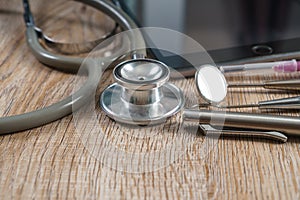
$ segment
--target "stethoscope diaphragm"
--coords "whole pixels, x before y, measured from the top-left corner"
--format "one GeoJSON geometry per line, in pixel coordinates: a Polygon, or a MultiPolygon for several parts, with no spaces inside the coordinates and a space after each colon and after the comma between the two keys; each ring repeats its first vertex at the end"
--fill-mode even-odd
{"type": "Polygon", "coordinates": [[[100,104],[105,113],[111,118],[118,122],[134,125],[145,125],[161,123],[181,110],[185,103],[184,97],[182,91],[176,86],[168,82],[170,74],[169,68],[162,62],[156,60],[143,58],[141,59],[134,59],[123,62],[116,66],[113,72],[115,83],[107,87],[102,93],[100,97],[100,104]]]}

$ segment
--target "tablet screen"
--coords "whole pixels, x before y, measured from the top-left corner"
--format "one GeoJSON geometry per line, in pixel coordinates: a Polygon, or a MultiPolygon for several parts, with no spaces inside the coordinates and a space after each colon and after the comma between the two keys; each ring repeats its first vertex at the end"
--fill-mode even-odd
{"type": "Polygon", "coordinates": [[[202,0],[119,0],[122,7],[141,27],[163,27],[178,31],[188,35],[198,42],[209,52],[216,62],[220,62],[257,56],[268,54],[274,54],[300,50],[300,0],[202,0]],[[263,44],[270,46],[270,51],[253,52],[253,46],[263,44]]]}

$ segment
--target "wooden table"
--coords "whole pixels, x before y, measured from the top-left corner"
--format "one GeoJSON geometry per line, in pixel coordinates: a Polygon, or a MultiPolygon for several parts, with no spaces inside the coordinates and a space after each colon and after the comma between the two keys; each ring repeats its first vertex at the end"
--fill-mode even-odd
{"type": "MultiPolygon", "coordinates": [[[[0,199],[153,199],[197,199],[201,198],[234,199],[300,199],[300,138],[291,138],[284,144],[263,139],[245,138],[206,138],[198,131],[188,137],[178,134],[186,143],[178,159],[173,159],[166,154],[161,165],[156,163],[161,157],[139,163],[144,169],[125,168],[107,158],[100,159],[102,143],[93,142],[98,152],[94,153],[83,139],[86,134],[79,131],[74,119],[78,119],[75,114],[41,127],[0,137],[0,199]]],[[[7,116],[32,111],[58,101],[71,94],[77,80],[75,75],[63,73],[44,66],[31,53],[26,43],[21,1],[17,0],[0,1],[0,85],[0,115],[7,116]]],[[[114,24],[99,12],[75,2],[56,0],[54,1],[31,1],[36,23],[45,33],[59,41],[77,42],[95,39],[110,29],[114,24]]],[[[173,136],[176,129],[159,129],[158,134],[151,134],[155,129],[149,128],[144,132],[121,127],[106,117],[100,110],[96,108],[99,126],[105,129],[107,136],[115,147],[122,147],[124,152],[138,153],[156,145],[156,152],[162,150],[173,136]],[[148,134],[138,138],[133,133],[143,133],[148,134]],[[160,139],[160,147],[157,141],[156,137],[160,139]]],[[[284,93],[251,88],[230,90],[227,100],[229,104],[250,103],[262,100],[296,95],[293,93],[284,93]]],[[[174,81],[185,90],[193,84],[193,79],[174,81]]],[[[264,81],[275,77],[261,76],[254,78],[246,78],[246,81],[264,81]]],[[[98,95],[104,86],[112,82],[111,78],[106,78],[99,89],[98,95]]],[[[298,115],[298,111],[291,113],[276,111],[272,114],[298,115]]],[[[276,78],[297,78],[300,74],[294,74],[276,78]]],[[[241,82],[241,77],[227,77],[231,81],[241,82]]],[[[248,108],[247,112],[260,112],[248,108]]],[[[96,125],[92,125],[91,130],[97,130],[96,125]]],[[[105,77],[111,76],[108,71],[105,77]]]]}

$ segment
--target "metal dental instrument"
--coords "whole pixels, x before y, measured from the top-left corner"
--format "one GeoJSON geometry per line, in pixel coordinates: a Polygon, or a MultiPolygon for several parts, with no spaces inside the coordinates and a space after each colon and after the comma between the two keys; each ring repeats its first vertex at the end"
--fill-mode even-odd
{"type": "Polygon", "coordinates": [[[288,138],[283,134],[277,131],[265,131],[259,130],[239,129],[226,129],[224,128],[221,130],[212,126],[208,124],[200,124],[199,126],[203,131],[205,135],[212,134],[220,134],[220,131],[223,136],[236,136],[253,137],[257,137],[275,140],[281,141],[282,142],[286,142],[288,138]]]}
{"type": "Polygon", "coordinates": [[[214,67],[211,65],[207,64],[200,67],[197,71],[195,75],[195,79],[198,91],[202,98],[208,102],[209,103],[215,105],[219,103],[224,100],[227,94],[227,83],[225,78],[218,68],[214,67]]]}
{"type": "Polygon", "coordinates": [[[300,109],[300,96],[296,97],[294,97],[278,99],[267,101],[261,101],[256,104],[252,104],[236,105],[231,105],[223,107],[221,106],[217,106],[220,108],[228,108],[226,109],[235,108],[244,108],[257,107],[261,109],[300,109]]]}
{"type": "Polygon", "coordinates": [[[295,79],[291,80],[275,81],[264,82],[266,83],[252,84],[245,84],[241,83],[235,84],[228,84],[227,87],[230,88],[248,87],[263,87],[267,89],[271,89],[288,90],[300,90],[300,79],[295,79]]]}
{"type": "MultiPolygon", "coordinates": [[[[189,121],[193,121],[198,122],[201,124],[209,124],[216,127],[220,126],[245,129],[245,128],[255,130],[265,130],[269,132],[272,136],[273,139],[279,136],[269,131],[274,131],[283,133],[289,136],[295,136],[300,137],[300,118],[298,117],[277,116],[273,115],[267,115],[247,113],[229,112],[223,113],[225,112],[215,111],[201,110],[185,109],[183,112],[183,116],[184,120],[189,121]]],[[[283,136],[279,135],[281,141],[283,141],[283,136]]],[[[251,135],[251,131],[249,130],[249,135],[251,135]]],[[[233,131],[232,134],[236,134],[233,131]]]]}
{"type": "MultiPolygon", "coordinates": [[[[281,133],[285,133],[289,135],[300,136],[300,118],[296,117],[286,117],[267,115],[245,113],[229,112],[220,112],[204,110],[184,109],[183,114],[185,120],[190,121],[199,121],[200,127],[205,131],[203,132],[218,133],[222,132],[223,135],[259,136],[284,142],[288,139],[286,136],[281,133]],[[235,128],[230,130],[227,129],[219,130],[217,126],[235,128]],[[237,130],[238,127],[244,130],[237,130]]],[[[203,65],[196,71],[195,77],[196,85],[201,96],[212,105],[218,107],[218,103],[222,101],[226,96],[227,92],[227,83],[223,74],[215,67],[211,65],[203,65]]],[[[279,102],[286,104],[290,100],[286,99],[279,102]]]]}
{"type": "MultiPolygon", "coordinates": [[[[227,88],[233,87],[246,86],[253,87],[253,84],[244,84],[228,85],[223,73],[215,67],[211,65],[202,65],[197,71],[195,75],[196,84],[201,97],[209,103],[209,104],[202,105],[206,107],[211,105],[220,108],[227,109],[232,108],[236,108],[257,107],[261,109],[300,109],[300,97],[294,97],[288,98],[278,99],[267,101],[262,101],[255,104],[235,105],[223,106],[218,104],[224,100],[227,94],[227,88]]],[[[296,89],[294,90],[300,89],[300,80],[290,80],[288,81],[277,81],[267,82],[263,84],[258,84],[255,86],[265,86],[266,88],[279,89],[296,89]]]]}
{"type": "MultiPolygon", "coordinates": [[[[88,65],[88,64],[83,66],[88,76],[86,83],[74,94],[52,105],[32,112],[6,117],[0,117],[0,134],[5,134],[24,130],[40,126],[52,122],[72,113],[72,111],[77,109],[83,105],[89,100],[98,84],[99,78],[103,69],[99,66],[88,65]]],[[[33,17],[30,11],[28,0],[24,0],[24,18],[26,26],[26,38],[28,46],[36,58],[42,63],[56,69],[68,72],[77,73],[84,59],[79,57],[72,57],[55,54],[49,51],[42,46],[39,41],[43,36],[39,30],[38,32],[34,22],[33,17]]],[[[130,39],[132,49],[139,49],[135,46],[141,47],[144,46],[144,40],[141,33],[137,32],[134,35],[130,30],[138,28],[132,19],[117,6],[106,0],[77,0],[77,1],[93,7],[98,10],[103,12],[115,20],[122,30],[128,30],[131,34],[127,35],[130,39]]],[[[110,63],[115,60],[119,55],[114,55],[104,58],[97,58],[98,63],[110,63]]],[[[139,53],[146,55],[146,50],[139,50],[139,53]]]]}

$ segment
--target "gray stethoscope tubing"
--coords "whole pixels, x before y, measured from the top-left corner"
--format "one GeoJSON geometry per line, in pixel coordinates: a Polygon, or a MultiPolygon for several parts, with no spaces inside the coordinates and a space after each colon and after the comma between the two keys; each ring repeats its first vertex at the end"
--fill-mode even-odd
{"type": "MultiPolygon", "coordinates": [[[[101,72],[101,67],[97,68],[92,65],[88,65],[86,61],[87,65],[82,66],[87,70],[88,78],[85,84],[77,92],[63,100],[52,105],[35,111],[18,115],[5,117],[0,117],[0,134],[6,134],[25,130],[43,125],[52,122],[72,113],[76,109],[82,106],[94,92],[97,86],[99,80],[99,76],[101,72]]],[[[32,18],[25,22],[27,27],[26,34],[27,42],[34,56],[41,62],[56,69],[64,71],[76,73],[81,65],[84,59],[80,58],[73,58],[54,54],[46,50],[40,45],[38,36],[32,18]]],[[[105,0],[100,1],[96,0],[76,0],[78,1],[92,6],[108,15],[118,23],[123,30],[129,30],[137,28],[136,24],[132,20],[132,19],[115,5],[105,0]]],[[[142,35],[137,33],[129,35],[131,43],[132,49],[136,49],[135,46],[144,46],[144,41],[142,35]]],[[[146,55],[145,50],[141,50],[139,53],[146,55]]],[[[109,59],[103,59],[103,61],[113,60],[113,58],[109,59]]]]}
{"type": "MultiPolygon", "coordinates": [[[[65,56],[54,54],[44,49],[40,44],[38,40],[38,34],[36,33],[35,26],[33,22],[27,24],[27,28],[26,32],[27,40],[28,45],[36,58],[41,62],[56,69],[61,70],[67,72],[76,73],[81,65],[84,59],[82,58],[77,58],[65,56]]],[[[130,30],[138,28],[137,26],[131,18],[119,8],[110,2],[105,0],[74,0],[76,1],[84,3],[93,7],[103,12],[115,20],[124,31],[126,30],[130,32],[130,30]]],[[[143,38],[139,31],[135,31],[135,32],[129,35],[131,43],[132,49],[136,46],[145,46],[143,38]]],[[[139,53],[146,55],[145,50],[139,53]]]]}
{"type": "Polygon", "coordinates": [[[50,106],[31,112],[13,116],[3,117],[0,118],[0,134],[5,134],[15,132],[32,128],[40,126],[51,122],[61,118],[71,113],[75,109],[79,108],[81,106],[89,99],[91,95],[95,90],[97,83],[99,79],[99,73],[97,69],[93,66],[86,65],[88,75],[88,79],[82,88],[80,88],[77,92],[63,100],[50,106]]]}

